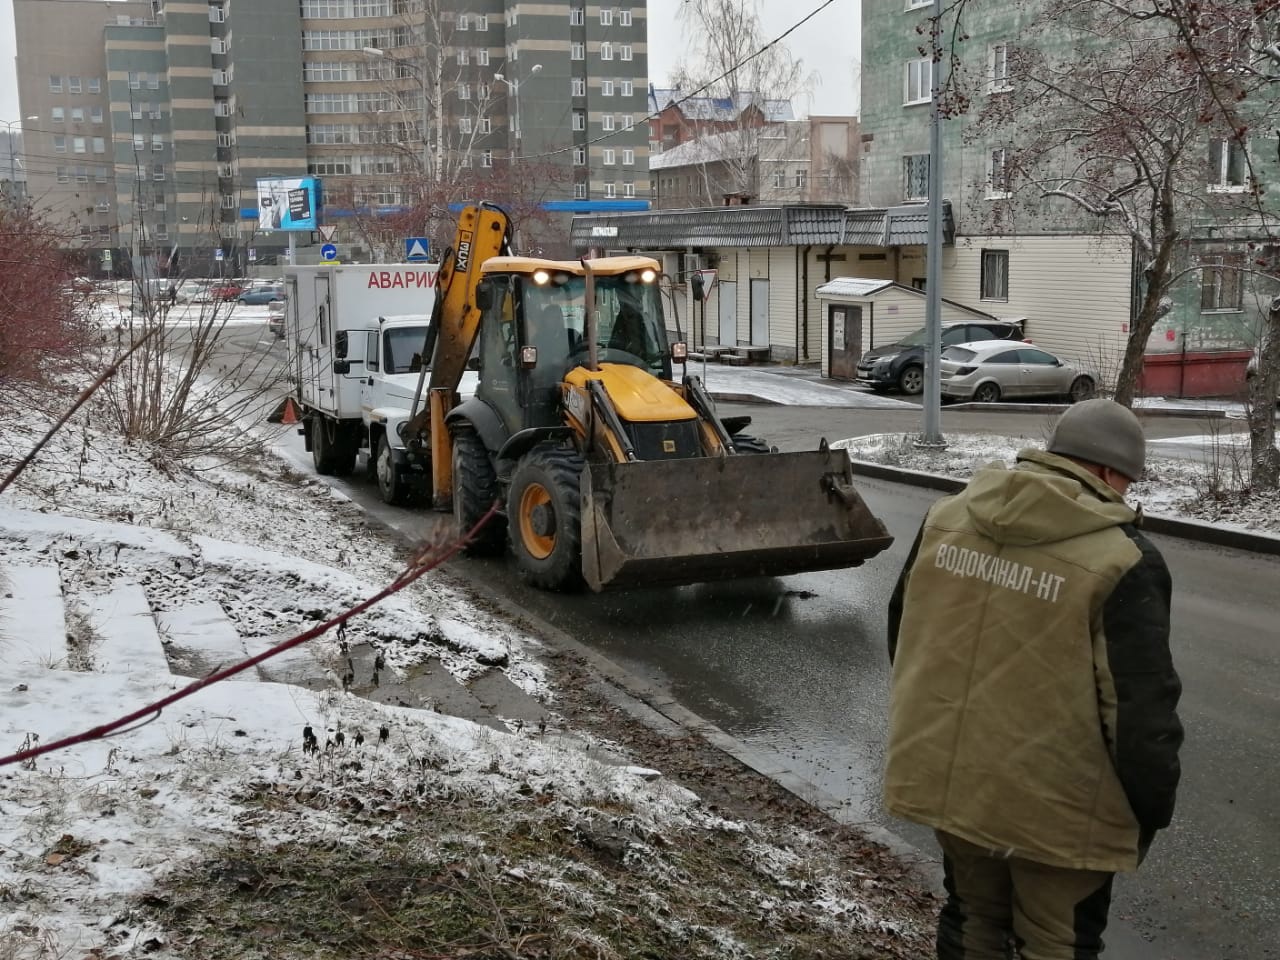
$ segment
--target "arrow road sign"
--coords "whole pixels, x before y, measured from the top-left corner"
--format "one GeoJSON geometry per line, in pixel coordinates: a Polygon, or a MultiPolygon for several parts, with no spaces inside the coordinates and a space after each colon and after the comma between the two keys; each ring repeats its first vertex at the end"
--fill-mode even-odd
{"type": "Polygon", "coordinates": [[[327,262],[336,260],[338,255],[337,247],[331,243],[327,243],[321,246],[320,252],[322,260],[327,262]]]}
{"type": "Polygon", "coordinates": [[[405,238],[405,259],[409,262],[417,262],[429,260],[429,239],[421,237],[412,237],[410,238],[405,238]]]}
{"type": "Polygon", "coordinates": [[[319,225],[317,228],[322,240],[326,243],[331,243],[335,238],[337,225],[319,225]]]}

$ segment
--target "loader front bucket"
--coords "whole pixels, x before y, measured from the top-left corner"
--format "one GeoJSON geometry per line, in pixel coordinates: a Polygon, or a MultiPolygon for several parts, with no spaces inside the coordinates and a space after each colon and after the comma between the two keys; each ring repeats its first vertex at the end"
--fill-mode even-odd
{"type": "Polygon", "coordinates": [[[650,585],[674,585],[742,577],[789,575],[806,571],[857,566],[893,543],[883,523],[873,516],[852,485],[852,470],[844,450],[617,463],[588,464],[582,475],[582,562],[585,581],[593,590],[650,585]]]}

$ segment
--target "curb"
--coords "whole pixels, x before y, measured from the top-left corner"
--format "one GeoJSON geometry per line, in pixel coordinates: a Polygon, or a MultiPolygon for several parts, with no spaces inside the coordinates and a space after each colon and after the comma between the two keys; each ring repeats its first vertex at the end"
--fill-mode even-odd
{"type": "MultiPolygon", "coordinates": [[[[1275,556],[1280,556],[1280,536],[1221,527],[1205,521],[1187,520],[1153,514],[1144,514],[1141,518],[1141,526],[1144,531],[1212,545],[1275,556]]],[[[894,467],[850,458],[852,469],[855,474],[889,482],[954,493],[964,489],[966,482],[942,475],[894,467]]]]}
{"type": "MultiPolygon", "coordinates": [[[[1034,403],[1018,404],[998,401],[993,403],[964,402],[944,405],[944,411],[969,412],[994,412],[1060,414],[1071,408],[1071,404],[1056,403],[1034,403]]],[[[1138,406],[1133,412],[1140,417],[1191,417],[1203,419],[1224,419],[1226,415],[1225,411],[1211,408],[1149,408],[1138,406]]]]}

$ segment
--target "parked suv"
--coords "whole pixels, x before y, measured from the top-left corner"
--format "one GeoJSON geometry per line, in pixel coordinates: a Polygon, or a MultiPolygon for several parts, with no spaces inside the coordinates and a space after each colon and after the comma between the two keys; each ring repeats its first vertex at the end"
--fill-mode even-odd
{"type": "MultiPolygon", "coordinates": [[[[921,328],[898,342],[869,350],[860,359],[857,366],[857,380],[879,391],[895,388],[905,394],[914,395],[922,392],[926,328],[921,328]]],[[[942,347],[994,339],[1021,340],[1025,334],[1017,322],[992,320],[945,323],[942,327],[942,347]]]]}

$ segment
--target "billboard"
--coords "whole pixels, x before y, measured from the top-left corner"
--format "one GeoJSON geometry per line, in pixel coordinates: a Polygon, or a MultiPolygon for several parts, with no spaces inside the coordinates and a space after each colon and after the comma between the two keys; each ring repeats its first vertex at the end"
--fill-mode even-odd
{"type": "Polygon", "coordinates": [[[293,178],[267,178],[257,180],[258,210],[259,230],[310,231],[316,230],[320,215],[321,191],[319,179],[314,177],[297,177],[293,178]]]}

